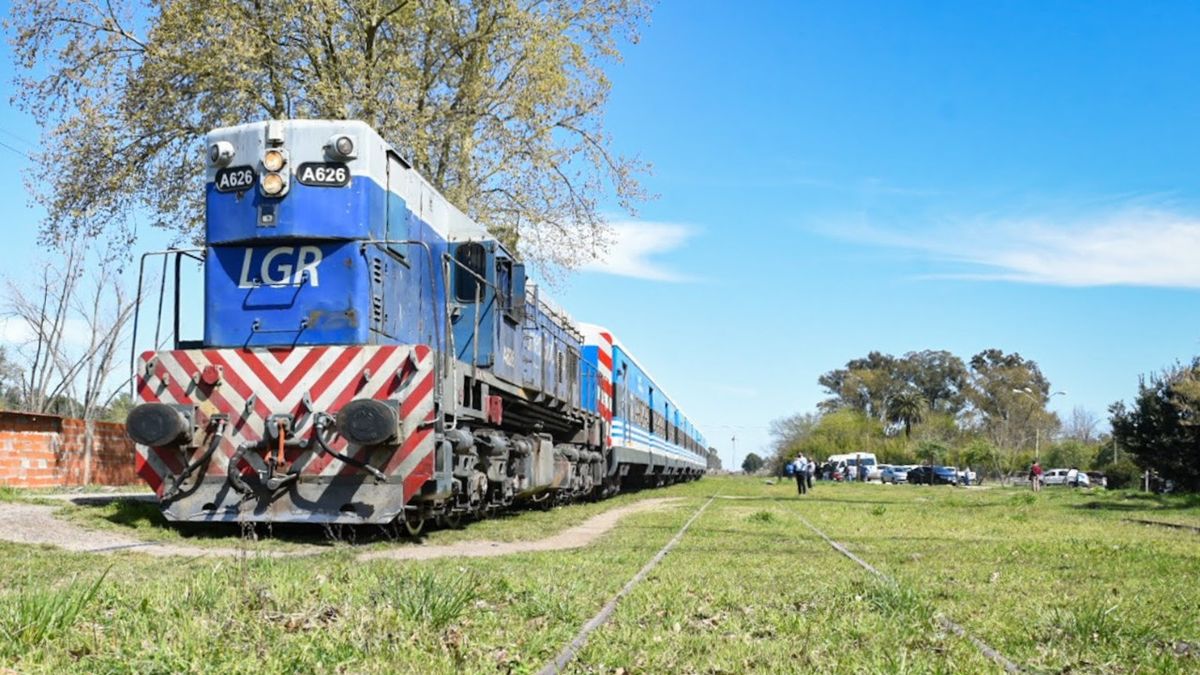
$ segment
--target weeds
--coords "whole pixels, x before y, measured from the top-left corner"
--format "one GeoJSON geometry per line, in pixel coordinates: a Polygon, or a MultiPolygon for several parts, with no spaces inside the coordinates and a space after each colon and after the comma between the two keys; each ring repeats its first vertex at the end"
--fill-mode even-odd
{"type": "Polygon", "coordinates": [[[870,509],[870,513],[875,516],[883,516],[887,513],[887,507],[881,504],[877,504],[870,509]]]}
{"type": "Polygon", "coordinates": [[[749,521],[767,524],[773,523],[778,520],[775,514],[769,511],[762,510],[754,513],[747,517],[749,521]]]}
{"type": "Polygon", "coordinates": [[[877,578],[871,578],[858,590],[861,597],[876,611],[887,617],[903,620],[910,624],[926,624],[932,618],[933,612],[919,592],[910,587],[877,578]]]}
{"type": "Polygon", "coordinates": [[[83,583],[77,575],[65,588],[44,590],[25,590],[7,598],[0,604],[0,651],[7,658],[14,658],[37,648],[50,640],[61,636],[72,628],[83,611],[95,597],[110,568],[105,570],[92,584],[83,583]]]}
{"type": "Polygon", "coordinates": [[[473,574],[463,573],[452,576],[442,576],[422,569],[414,577],[401,580],[385,597],[385,602],[395,609],[398,615],[407,622],[441,631],[458,619],[477,597],[478,580],[473,574]]]}
{"type": "Polygon", "coordinates": [[[1036,503],[1038,496],[1031,492],[1020,492],[1012,495],[1007,501],[1013,506],[1030,505],[1036,503]]]}

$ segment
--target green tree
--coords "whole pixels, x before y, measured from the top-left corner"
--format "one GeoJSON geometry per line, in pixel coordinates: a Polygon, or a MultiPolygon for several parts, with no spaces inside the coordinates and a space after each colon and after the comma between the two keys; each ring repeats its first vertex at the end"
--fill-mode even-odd
{"type": "Polygon", "coordinates": [[[0,346],[0,409],[7,410],[18,410],[22,408],[23,398],[21,394],[21,387],[23,379],[23,370],[10,357],[6,346],[0,346]]]}
{"type": "Polygon", "coordinates": [[[818,382],[831,396],[820,405],[826,411],[845,409],[857,410],[868,417],[883,422],[886,417],[886,401],[903,388],[903,382],[899,379],[895,356],[872,351],[864,358],[851,360],[844,368],[827,372],[818,378],[818,382]]]}
{"type": "Polygon", "coordinates": [[[1123,453],[1129,452],[1140,466],[1154,470],[1164,478],[1173,480],[1179,488],[1190,491],[1200,490],[1200,357],[1186,365],[1177,365],[1149,378],[1140,378],[1137,397],[1130,408],[1120,401],[1110,407],[1113,437],[1123,453]]]}
{"type": "Polygon", "coordinates": [[[918,352],[908,352],[898,363],[899,373],[903,380],[920,392],[930,411],[957,416],[963,411],[967,403],[967,394],[969,383],[968,370],[961,359],[948,351],[940,350],[925,350],[918,352]]]}
{"type": "Polygon", "coordinates": [[[1059,417],[1045,409],[1051,386],[1035,362],[1016,353],[1007,354],[1000,349],[987,349],[973,356],[970,361],[971,386],[968,391],[972,407],[972,421],[975,427],[1005,455],[1004,473],[1011,474],[1019,470],[1017,458],[1021,449],[1036,446],[1039,439],[1050,439],[1060,424],[1059,417]]]}
{"type": "Polygon", "coordinates": [[[939,443],[931,441],[924,441],[917,445],[916,454],[925,465],[929,466],[931,470],[930,477],[930,483],[933,484],[933,478],[932,467],[939,465],[949,452],[949,448],[939,443]]]}
{"type": "Polygon", "coordinates": [[[15,104],[42,124],[41,151],[35,152],[27,182],[46,211],[43,233],[54,241],[103,234],[116,241],[132,239],[131,211],[146,213],[153,225],[189,236],[197,234],[203,211],[202,135],[211,129],[265,118],[364,119],[410,156],[413,166],[469,215],[489,225],[493,232],[534,259],[569,268],[596,257],[610,234],[600,207],[613,202],[628,210],[646,195],[637,181],[645,165],[614,153],[604,129],[604,113],[610,86],[603,67],[618,59],[621,41],[636,41],[637,29],[650,16],[647,0],[306,0],[175,0],[141,5],[133,1],[14,0],[8,24],[13,52],[24,74],[17,78],[15,104]]]}
{"type": "Polygon", "coordinates": [[[762,457],[752,451],[744,459],[742,463],[742,469],[745,473],[750,474],[757,472],[764,466],[765,461],[762,457]]]}
{"type": "Polygon", "coordinates": [[[903,426],[906,439],[911,437],[912,427],[924,421],[927,410],[927,404],[923,395],[918,391],[910,389],[893,395],[889,400],[887,406],[887,418],[889,422],[903,426]]]}
{"type": "Polygon", "coordinates": [[[879,352],[872,351],[865,357],[849,361],[844,368],[832,370],[822,375],[817,381],[831,397],[821,404],[823,410],[854,409],[881,421],[887,421],[889,399],[911,390],[919,393],[930,411],[957,416],[964,410],[967,400],[968,372],[961,359],[947,351],[925,350],[918,352],[910,352],[899,358],[879,352]]]}
{"type": "Polygon", "coordinates": [[[1099,451],[1099,444],[1085,443],[1074,438],[1069,438],[1061,442],[1051,445],[1044,453],[1043,461],[1050,467],[1073,467],[1085,470],[1092,467],[1099,451]]]}

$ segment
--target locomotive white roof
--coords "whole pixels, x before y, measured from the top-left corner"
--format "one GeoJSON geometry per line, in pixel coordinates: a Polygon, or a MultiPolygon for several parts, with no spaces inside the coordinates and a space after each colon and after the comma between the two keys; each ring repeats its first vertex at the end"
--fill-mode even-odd
{"type": "MultiPolygon", "coordinates": [[[[254,122],[211,130],[207,135],[208,143],[225,140],[233,142],[239,155],[257,158],[265,147],[268,128],[275,124],[282,132],[286,147],[292,154],[292,162],[323,160],[323,148],[331,135],[344,133],[356,137],[359,147],[355,161],[350,162],[351,175],[368,177],[381,186],[396,192],[421,219],[429,223],[433,230],[449,241],[488,241],[496,239],[483,225],[473,220],[447,199],[420,173],[407,165],[399,180],[388,186],[388,152],[400,157],[404,156],[385,140],[368,123],[358,120],[333,120],[290,119],[254,122]]],[[[212,180],[216,167],[210,165],[208,179],[212,180]]]]}

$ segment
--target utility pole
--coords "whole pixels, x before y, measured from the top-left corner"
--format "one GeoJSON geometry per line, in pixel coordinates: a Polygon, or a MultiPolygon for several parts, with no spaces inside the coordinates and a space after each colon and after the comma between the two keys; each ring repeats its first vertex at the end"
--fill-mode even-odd
{"type": "Polygon", "coordinates": [[[738,466],[736,460],[737,456],[736,447],[736,435],[731,437],[733,464],[730,471],[736,471],[738,466]]]}
{"type": "MultiPolygon", "coordinates": [[[[1040,395],[1035,395],[1035,393],[1030,387],[1026,387],[1019,389],[1016,388],[1012,389],[1012,393],[1023,395],[1034,403],[1036,412],[1042,412],[1053,396],[1066,395],[1066,391],[1058,391],[1051,393],[1043,399],[1040,395]]],[[[1040,419],[1034,422],[1035,430],[1035,461],[1040,462],[1040,419]]]]}

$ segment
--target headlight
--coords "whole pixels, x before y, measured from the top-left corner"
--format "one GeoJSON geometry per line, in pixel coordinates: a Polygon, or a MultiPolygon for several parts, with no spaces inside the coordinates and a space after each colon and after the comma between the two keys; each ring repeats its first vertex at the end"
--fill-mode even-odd
{"type": "Polygon", "coordinates": [[[339,134],[330,138],[325,147],[327,153],[332,159],[343,160],[355,158],[356,146],[355,141],[350,135],[339,134]]]}
{"type": "Polygon", "coordinates": [[[272,196],[280,194],[283,190],[285,186],[285,182],[282,176],[277,173],[268,173],[263,178],[261,184],[262,189],[265,194],[272,196]]]}
{"type": "Polygon", "coordinates": [[[281,170],[286,163],[286,158],[283,152],[279,150],[268,150],[263,157],[263,165],[266,170],[270,172],[277,172],[281,170]]]}
{"type": "Polygon", "coordinates": [[[225,141],[220,141],[210,145],[208,151],[208,157],[211,164],[224,166],[228,164],[232,159],[235,153],[232,143],[225,141]]]}

